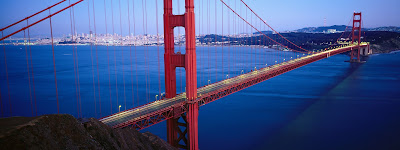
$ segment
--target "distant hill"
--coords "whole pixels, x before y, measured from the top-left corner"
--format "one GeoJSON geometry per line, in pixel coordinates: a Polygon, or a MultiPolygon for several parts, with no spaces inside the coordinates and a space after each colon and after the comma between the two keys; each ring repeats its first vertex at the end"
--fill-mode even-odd
{"type": "MultiPolygon", "coordinates": [[[[260,31],[264,34],[273,34],[273,32],[271,31],[260,31]]],[[[253,34],[258,35],[256,34],[260,34],[260,32],[254,32],[253,34]]]]}
{"type": "MultiPolygon", "coordinates": [[[[336,32],[341,32],[345,31],[345,30],[347,26],[348,29],[346,31],[350,31],[352,27],[351,26],[339,25],[333,25],[333,26],[315,27],[308,27],[296,30],[294,32],[312,33],[328,33],[333,31],[336,32]]],[[[387,27],[367,28],[364,28],[361,30],[366,31],[385,31],[396,32],[400,33],[400,27],[391,26],[387,26],[387,27]]]]}
{"type": "MultiPolygon", "coordinates": [[[[308,27],[296,30],[294,31],[296,32],[313,33],[319,33],[328,32],[329,29],[333,29],[340,32],[341,31],[345,31],[346,27],[345,25],[335,25],[331,26],[317,27],[308,27]]],[[[347,30],[351,29],[350,25],[347,30]]]]}
{"type": "Polygon", "coordinates": [[[366,30],[371,31],[387,31],[396,32],[400,33],[400,27],[390,26],[386,26],[388,27],[381,27],[373,28],[369,28],[366,30]]]}

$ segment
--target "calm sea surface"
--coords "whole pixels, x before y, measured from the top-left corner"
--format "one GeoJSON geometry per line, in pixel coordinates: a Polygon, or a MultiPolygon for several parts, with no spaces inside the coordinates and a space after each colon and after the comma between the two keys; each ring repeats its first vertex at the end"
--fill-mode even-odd
{"type": "MultiPolygon", "coordinates": [[[[202,107],[199,112],[199,149],[400,149],[400,52],[396,53],[373,55],[363,64],[352,64],[344,62],[350,58],[345,55],[337,55],[305,66],[271,79],[202,107]]],[[[71,114],[77,117],[102,117],[119,111],[117,106],[121,105],[122,111],[154,100],[156,95],[164,91],[163,47],[114,47],[98,46],[96,51],[96,46],[77,46],[78,67],[74,67],[73,46],[55,46],[55,54],[60,112],[71,114]],[[160,59],[160,68],[157,66],[160,59]]],[[[26,46],[6,46],[6,50],[11,104],[8,98],[4,54],[2,49],[0,55],[0,82],[2,117],[10,116],[10,108],[14,116],[32,116],[37,111],[37,115],[57,113],[57,104],[54,80],[53,60],[51,46],[31,46],[33,68],[28,68],[35,78],[28,77],[26,46]],[[31,95],[29,91],[29,79],[31,83],[31,95]]],[[[273,64],[301,54],[289,52],[284,53],[269,49],[234,47],[199,47],[197,51],[198,71],[198,87],[207,84],[208,80],[212,82],[235,76],[243,72],[273,64]]],[[[166,139],[166,122],[144,129],[166,139]]],[[[177,68],[177,93],[185,91],[184,70],[177,68]]],[[[176,51],[184,51],[183,47],[177,47],[176,51]]],[[[29,46],[27,50],[30,59],[29,46]]]]}

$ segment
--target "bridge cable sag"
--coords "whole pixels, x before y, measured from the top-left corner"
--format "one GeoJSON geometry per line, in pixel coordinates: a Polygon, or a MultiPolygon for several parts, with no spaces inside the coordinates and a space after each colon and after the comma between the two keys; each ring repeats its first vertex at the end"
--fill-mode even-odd
{"type": "Polygon", "coordinates": [[[54,7],[66,1],[67,0],[61,0],[63,1],[59,1],[59,2],[48,7],[38,12],[34,13],[34,14],[27,17],[16,22],[5,27],[0,29],[0,31],[3,31],[9,28],[22,22],[23,21],[27,20],[41,13],[54,7]]]}
{"type": "MultiPolygon", "coordinates": [[[[290,43],[294,46],[302,50],[309,52],[309,50],[304,49],[290,41],[286,38],[283,36],[278,32],[274,29],[268,24],[256,13],[242,0],[240,0],[254,15],[258,18],[266,25],[270,28],[276,33],[280,36],[283,38],[281,39],[283,39],[290,43]]],[[[224,1],[222,0],[221,0],[222,2],[224,1]]]]}
{"type": "MultiPolygon", "coordinates": [[[[274,40],[268,36],[263,33],[246,20],[242,17],[234,10],[222,0],[220,0],[223,4],[224,2],[225,7],[226,6],[240,18],[244,21],[251,27],[258,32],[272,41],[282,46],[283,47],[288,48],[288,47],[280,43],[275,40],[274,40]]],[[[303,53],[307,53],[305,52],[296,50],[292,49],[290,49],[296,52],[303,53]]]]}

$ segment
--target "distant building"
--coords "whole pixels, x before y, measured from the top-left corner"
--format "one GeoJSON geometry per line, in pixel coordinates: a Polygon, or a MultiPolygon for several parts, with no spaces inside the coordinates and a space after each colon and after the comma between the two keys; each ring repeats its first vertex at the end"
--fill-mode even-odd
{"type": "Polygon", "coordinates": [[[336,33],[338,31],[335,29],[328,29],[326,33],[336,33]]]}

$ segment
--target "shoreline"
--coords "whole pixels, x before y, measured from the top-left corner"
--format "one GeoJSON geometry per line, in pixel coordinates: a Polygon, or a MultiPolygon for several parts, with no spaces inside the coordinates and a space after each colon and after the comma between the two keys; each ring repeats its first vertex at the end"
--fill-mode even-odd
{"type": "MultiPolygon", "coordinates": [[[[53,46],[107,46],[114,47],[112,46],[121,47],[147,47],[145,46],[154,47],[163,47],[164,45],[165,44],[159,45],[153,45],[155,44],[147,45],[105,45],[101,44],[97,45],[83,44],[56,44],[53,46]]],[[[212,45],[196,44],[196,47],[253,47],[265,49],[272,49],[279,50],[275,48],[271,48],[267,46],[251,45],[231,45],[227,46],[219,45],[212,45]]],[[[30,44],[28,45],[24,44],[6,43],[0,43],[0,46],[51,46],[51,44],[30,44]]],[[[372,47],[373,53],[371,54],[387,54],[396,53],[400,52],[400,48],[396,48],[392,50],[374,50],[372,47]]],[[[175,47],[183,47],[186,45],[175,45],[175,47]]]]}

